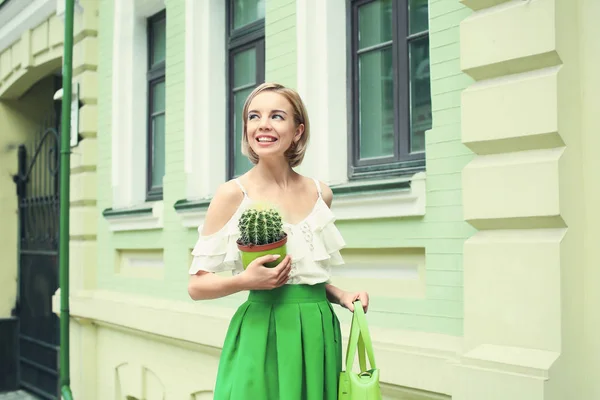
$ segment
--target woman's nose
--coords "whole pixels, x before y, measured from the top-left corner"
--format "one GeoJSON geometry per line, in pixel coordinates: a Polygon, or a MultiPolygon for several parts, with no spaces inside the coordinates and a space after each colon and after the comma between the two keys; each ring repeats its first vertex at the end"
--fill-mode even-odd
{"type": "Polygon", "coordinates": [[[268,117],[263,117],[265,118],[261,118],[259,126],[260,129],[269,129],[270,127],[270,122],[268,117]]]}

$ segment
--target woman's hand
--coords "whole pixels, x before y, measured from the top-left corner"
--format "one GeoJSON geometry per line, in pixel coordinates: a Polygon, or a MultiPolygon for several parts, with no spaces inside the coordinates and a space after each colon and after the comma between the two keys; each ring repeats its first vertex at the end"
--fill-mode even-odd
{"type": "Polygon", "coordinates": [[[275,268],[268,268],[264,266],[265,263],[275,261],[279,256],[267,255],[258,258],[251,262],[246,269],[240,276],[243,280],[243,285],[245,290],[270,290],[281,286],[287,283],[290,277],[291,265],[291,258],[288,254],[275,268]]]}
{"type": "Polygon", "coordinates": [[[369,302],[369,297],[367,292],[343,292],[339,299],[339,303],[342,307],[346,308],[352,312],[354,312],[354,301],[360,300],[363,307],[364,312],[367,313],[369,302]]]}

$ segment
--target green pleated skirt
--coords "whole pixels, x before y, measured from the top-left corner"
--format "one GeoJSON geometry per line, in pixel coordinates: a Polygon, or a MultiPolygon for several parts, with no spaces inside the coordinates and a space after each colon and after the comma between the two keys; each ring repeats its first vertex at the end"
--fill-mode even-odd
{"type": "Polygon", "coordinates": [[[327,298],[324,284],[314,286],[304,285],[287,285],[270,291],[251,291],[247,301],[242,304],[232,318],[224,343],[220,361],[214,395],[214,400],[337,400],[339,375],[342,367],[341,335],[339,322],[327,298]]]}

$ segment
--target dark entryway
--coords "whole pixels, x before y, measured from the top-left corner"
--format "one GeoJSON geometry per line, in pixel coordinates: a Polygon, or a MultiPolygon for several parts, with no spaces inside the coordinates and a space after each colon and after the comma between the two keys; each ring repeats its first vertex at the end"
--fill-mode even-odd
{"type": "Polygon", "coordinates": [[[17,354],[18,359],[17,378],[19,386],[43,399],[59,399],[58,379],[59,341],[59,320],[52,310],[52,297],[57,290],[59,281],[58,258],[59,224],[59,135],[57,110],[52,110],[37,132],[23,145],[18,148],[19,173],[14,179],[17,186],[19,218],[19,274],[17,311],[18,329],[18,339],[17,354]]]}

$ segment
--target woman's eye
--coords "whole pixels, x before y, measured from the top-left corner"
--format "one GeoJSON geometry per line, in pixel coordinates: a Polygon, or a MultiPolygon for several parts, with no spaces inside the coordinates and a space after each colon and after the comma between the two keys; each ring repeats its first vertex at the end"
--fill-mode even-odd
{"type": "Polygon", "coordinates": [[[255,118],[255,117],[259,117],[255,114],[252,114],[248,116],[248,119],[251,120],[255,118]]]}
{"type": "Polygon", "coordinates": [[[279,115],[280,114],[276,114],[271,118],[278,118],[282,120],[283,120],[283,116],[279,115]]]}

